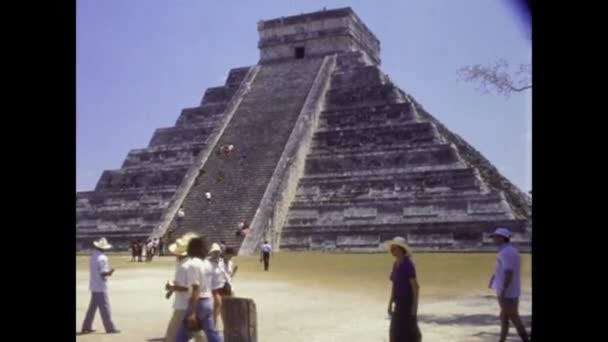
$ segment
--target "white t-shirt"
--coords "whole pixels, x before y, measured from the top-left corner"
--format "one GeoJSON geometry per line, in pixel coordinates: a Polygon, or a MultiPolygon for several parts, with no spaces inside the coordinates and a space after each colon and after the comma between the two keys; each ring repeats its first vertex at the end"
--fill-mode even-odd
{"type": "Polygon", "coordinates": [[[109,267],[108,257],[99,250],[95,250],[90,259],[90,282],[89,287],[91,292],[107,292],[107,278],[101,276],[101,272],[109,272],[110,268],[109,267]]]}
{"type": "Polygon", "coordinates": [[[496,267],[492,283],[491,288],[496,290],[497,295],[501,294],[503,290],[503,286],[505,278],[505,271],[509,270],[513,271],[513,274],[511,282],[505,293],[505,298],[516,298],[520,296],[521,286],[520,272],[521,268],[521,259],[518,251],[512,244],[505,244],[499,251],[497,257],[496,267]]]}
{"type": "Polygon", "coordinates": [[[214,281],[214,277],[213,268],[211,264],[208,260],[202,260],[198,258],[192,258],[188,264],[188,287],[192,287],[192,285],[198,285],[200,290],[199,298],[207,298],[211,297],[212,282],[214,281]]]}
{"type": "Polygon", "coordinates": [[[174,285],[188,287],[188,292],[175,291],[174,293],[175,297],[173,307],[176,310],[186,310],[188,306],[192,291],[191,286],[188,286],[188,269],[190,260],[189,258],[185,258],[176,265],[174,280],[174,285]]]}
{"type": "Polygon", "coordinates": [[[214,261],[208,258],[208,261],[212,267],[212,271],[213,275],[212,280],[212,290],[221,289],[225,285],[226,281],[229,281],[228,276],[225,269],[224,262],[222,258],[214,261]]]}
{"type": "Polygon", "coordinates": [[[263,244],[261,248],[263,252],[270,252],[271,250],[271,246],[267,243],[265,244],[263,244]]]}

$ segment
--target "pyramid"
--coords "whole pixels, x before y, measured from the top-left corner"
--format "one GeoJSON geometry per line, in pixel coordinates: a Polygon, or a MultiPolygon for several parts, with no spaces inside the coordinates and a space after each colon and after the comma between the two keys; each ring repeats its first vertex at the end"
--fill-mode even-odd
{"type": "Polygon", "coordinates": [[[262,240],[269,240],[276,250],[313,250],[376,251],[382,249],[382,242],[400,234],[417,250],[481,251],[493,248],[488,234],[498,226],[509,228],[514,234],[512,241],[523,249],[530,249],[531,229],[531,199],[507,179],[473,147],[443,125],[409,95],[397,87],[380,69],[380,42],[350,7],[261,21],[258,23],[260,59],[257,65],[231,69],[224,85],[207,89],[199,107],[183,109],[173,127],[156,129],[147,148],[131,150],[120,169],[104,171],[93,191],[77,192],[77,250],[88,249],[92,240],[103,235],[119,248],[127,249],[130,241],[158,237],[171,240],[188,230],[203,234],[213,241],[224,240],[244,254],[255,253],[262,240]],[[246,237],[236,234],[242,221],[252,227],[246,237]],[[181,206],[186,214],[178,225],[176,214],[181,206]]]}

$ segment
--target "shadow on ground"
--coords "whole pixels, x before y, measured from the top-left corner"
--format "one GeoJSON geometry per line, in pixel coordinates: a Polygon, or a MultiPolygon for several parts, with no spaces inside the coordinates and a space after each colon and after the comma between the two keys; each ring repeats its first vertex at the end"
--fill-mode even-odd
{"type": "MultiPolygon", "coordinates": [[[[482,339],[484,341],[498,341],[500,336],[499,332],[478,332],[480,333],[473,334],[474,337],[482,339]]],[[[521,341],[521,340],[515,331],[513,327],[509,330],[509,334],[506,340],[506,342],[517,342],[521,341]]],[[[528,334],[530,334],[530,332],[528,329],[528,334]]]]}
{"type": "MultiPolygon", "coordinates": [[[[433,324],[448,325],[469,325],[478,326],[499,325],[498,315],[482,314],[475,315],[452,315],[448,316],[430,315],[419,315],[418,320],[421,323],[433,324]]],[[[529,326],[531,323],[531,315],[527,315],[521,316],[524,325],[529,326]]]]}

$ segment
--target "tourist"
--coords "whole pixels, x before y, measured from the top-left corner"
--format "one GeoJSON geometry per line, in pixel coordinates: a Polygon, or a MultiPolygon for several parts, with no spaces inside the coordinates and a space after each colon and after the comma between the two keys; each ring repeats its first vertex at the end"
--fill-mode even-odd
{"type": "Polygon", "coordinates": [[[159,256],[164,256],[164,246],[165,248],[164,240],[166,239],[160,237],[158,245],[159,251],[159,256]]]}
{"type": "Polygon", "coordinates": [[[154,254],[156,255],[158,253],[159,249],[159,240],[158,238],[154,238],[153,243],[154,254]]]}
{"type": "Polygon", "coordinates": [[[233,295],[234,288],[232,285],[232,280],[237,272],[238,266],[233,263],[232,259],[235,254],[235,250],[231,247],[227,247],[224,253],[223,259],[224,261],[224,269],[227,273],[228,277],[227,278],[227,284],[231,286],[228,288],[224,287],[224,290],[222,291],[222,295],[233,295]]]}
{"type": "Polygon", "coordinates": [[[184,322],[180,327],[176,341],[179,342],[187,342],[194,331],[198,331],[203,330],[209,342],[222,342],[223,340],[217,331],[213,319],[213,307],[211,286],[214,276],[211,264],[206,258],[208,251],[206,239],[201,237],[191,238],[188,244],[187,253],[191,259],[188,265],[188,277],[187,275],[188,287],[192,290],[184,322]]]}
{"type": "Polygon", "coordinates": [[[132,257],[131,262],[133,262],[137,261],[138,254],[137,247],[137,243],[136,241],[132,241],[130,245],[131,253],[132,257]]]}
{"type": "Polygon", "coordinates": [[[419,285],[417,281],[415,267],[411,258],[413,253],[403,237],[395,237],[394,239],[386,242],[385,246],[395,259],[390,278],[392,282],[392,288],[388,306],[388,313],[391,318],[389,333],[390,342],[398,342],[421,341],[422,336],[418,327],[417,319],[419,290],[419,285]]]}
{"type": "Polygon", "coordinates": [[[271,250],[271,247],[268,241],[264,241],[264,243],[261,247],[261,255],[260,262],[264,261],[264,271],[268,271],[269,266],[269,262],[271,250]]]}
{"type": "Polygon", "coordinates": [[[146,261],[149,262],[151,262],[154,254],[153,245],[153,243],[151,239],[150,238],[147,242],[146,247],[146,253],[147,257],[146,261]]]}
{"type": "MultiPolygon", "coordinates": [[[[175,295],[173,307],[174,311],[166,331],[165,341],[170,342],[175,342],[178,331],[184,320],[188,306],[188,302],[190,297],[190,289],[187,284],[188,266],[189,259],[187,256],[187,249],[188,243],[192,238],[197,237],[195,234],[187,234],[182,237],[177,239],[175,243],[169,246],[170,253],[176,256],[177,262],[173,281],[169,282],[165,285],[167,300],[174,292],[175,295]]],[[[196,341],[201,342],[206,341],[206,337],[199,331],[193,334],[196,341]]]]}
{"type": "Polygon", "coordinates": [[[177,212],[177,228],[180,229],[183,223],[183,220],[185,216],[185,212],[182,205],[180,207],[177,212]]]}
{"type": "Polygon", "coordinates": [[[217,325],[219,315],[220,315],[222,305],[222,301],[221,292],[227,280],[226,273],[224,267],[224,262],[220,256],[222,252],[221,246],[217,243],[213,243],[210,251],[209,252],[208,260],[212,267],[213,273],[214,275],[212,283],[213,305],[213,315],[215,324],[217,325]]]}
{"type": "Polygon", "coordinates": [[[142,241],[141,246],[142,250],[141,255],[141,257],[144,262],[146,262],[148,261],[147,256],[147,243],[146,241],[142,241]]]}
{"type": "Polygon", "coordinates": [[[240,230],[237,235],[238,236],[246,237],[250,230],[249,224],[248,224],[245,222],[240,222],[239,225],[240,230]]]}
{"type": "Polygon", "coordinates": [[[98,307],[106,333],[119,333],[111,319],[110,303],[107,292],[107,277],[112,276],[115,270],[109,266],[108,258],[103,252],[112,248],[105,238],[101,237],[98,241],[94,241],[95,250],[91,256],[90,261],[90,279],[89,286],[91,293],[91,299],[89,305],[82,327],[81,333],[84,334],[95,332],[92,328],[92,324],[98,307]]]}
{"type": "Polygon", "coordinates": [[[139,262],[143,262],[145,257],[145,248],[144,241],[142,240],[140,240],[138,244],[138,252],[139,262]]]}
{"type": "Polygon", "coordinates": [[[512,321],[521,340],[525,342],[529,341],[529,338],[519,315],[518,308],[519,298],[521,290],[521,282],[520,278],[521,266],[521,260],[518,250],[510,243],[511,235],[510,231],[505,228],[497,228],[491,236],[498,247],[498,253],[496,267],[490,283],[490,288],[494,289],[497,295],[500,309],[500,318],[501,324],[500,341],[505,341],[509,330],[509,321],[512,321]]]}
{"type": "Polygon", "coordinates": [[[205,195],[205,197],[208,203],[209,202],[211,201],[211,194],[210,192],[206,192],[205,195]]]}

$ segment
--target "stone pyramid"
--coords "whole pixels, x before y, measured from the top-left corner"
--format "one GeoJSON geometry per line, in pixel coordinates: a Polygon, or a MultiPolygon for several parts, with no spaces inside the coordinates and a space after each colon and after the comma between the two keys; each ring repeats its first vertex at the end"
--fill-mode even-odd
{"type": "Polygon", "coordinates": [[[127,248],[130,241],[155,237],[173,239],[183,232],[192,231],[203,234],[213,241],[224,240],[244,254],[255,252],[262,240],[269,240],[276,250],[329,250],[374,251],[382,249],[382,242],[401,234],[418,250],[484,250],[493,248],[487,234],[499,226],[509,228],[515,233],[512,241],[524,249],[530,248],[531,228],[531,199],[499,173],[497,169],[475,149],[445,127],[410,96],[393,84],[380,68],[380,43],[351,8],[340,8],[258,22],[260,59],[254,66],[231,69],[225,85],[207,89],[199,107],[184,109],[173,127],[157,129],[147,148],[131,150],[120,170],[104,171],[94,191],[77,193],[77,249],[88,249],[93,238],[105,236],[120,248],[127,248]],[[246,238],[236,234],[242,221],[252,227],[246,238]],[[176,221],[176,214],[181,205],[186,214],[179,226],[176,221]]]}

